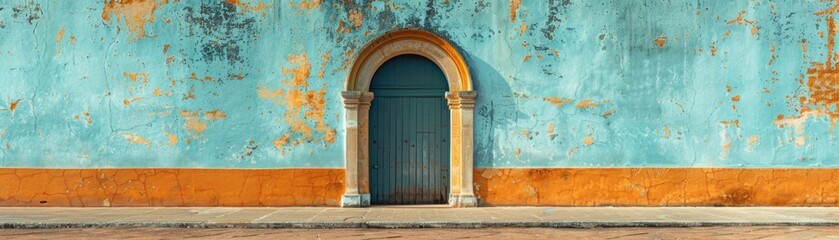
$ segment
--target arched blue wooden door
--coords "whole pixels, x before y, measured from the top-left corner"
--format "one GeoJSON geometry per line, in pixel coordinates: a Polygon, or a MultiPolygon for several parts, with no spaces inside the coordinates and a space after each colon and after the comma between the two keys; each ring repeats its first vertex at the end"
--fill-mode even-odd
{"type": "Polygon", "coordinates": [[[418,55],[400,55],[385,62],[374,74],[370,88],[375,96],[371,106],[369,118],[370,156],[370,188],[372,204],[444,204],[448,202],[449,186],[449,153],[450,113],[444,96],[448,86],[445,76],[436,64],[428,59],[418,55]]]}

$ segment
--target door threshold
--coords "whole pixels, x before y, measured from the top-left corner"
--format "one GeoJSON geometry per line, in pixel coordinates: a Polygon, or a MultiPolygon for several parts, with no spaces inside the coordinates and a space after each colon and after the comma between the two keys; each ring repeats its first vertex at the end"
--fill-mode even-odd
{"type": "Polygon", "coordinates": [[[435,208],[452,208],[452,206],[447,204],[423,204],[419,205],[371,205],[368,207],[373,208],[420,208],[424,209],[435,208]]]}

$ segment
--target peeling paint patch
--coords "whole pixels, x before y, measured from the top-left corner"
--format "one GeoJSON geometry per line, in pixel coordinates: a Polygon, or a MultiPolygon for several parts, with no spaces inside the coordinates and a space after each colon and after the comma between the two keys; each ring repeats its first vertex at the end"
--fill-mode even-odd
{"type": "Polygon", "coordinates": [[[654,41],[656,46],[658,46],[660,48],[665,46],[667,42],[667,36],[662,34],[661,36],[657,37],[654,41]]]}
{"type": "Polygon", "coordinates": [[[62,26],[58,32],[57,31],[55,43],[56,43],[56,54],[60,54],[61,52],[61,43],[63,38],[65,34],[65,27],[62,26]]]}
{"type": "Polygon", "coordinates": [[[206,131],[208,125],[198,119],[188,119],[184,125],[184,129],[189,130],[187,131],[192,131],[193,135],[194,136],[198,136],[199,133],[206,131]]]}
{"type": "Polygon", "coordinates": [[[756,135],[748,138],[748,151],[752,151],[755,145],[759,142],[760,138],[761,137],[756,135]]]}
{"type": "Polygon", "coordinates": [[[543,98],[543,102],[544,101],[554,105],[557,107],[562,107],[564,104],[572,102],[573,100],[569,98],[551,97],[547,97],[543,98]]]}
{"type": "Polygon", "coordinates": [[[350,10],[348,14],[348,21],[356,28],[357,28],[361,27],[364,16],[362,13],[354,10],[350,10]]]}
{"type": "Polygon", "coordinates": [[[839,68],[835,62],[836,54],[834,50],[837,26],[833,17],[826,17],[828,32],[826,44],[827,53],[825,62],[812,62],[810,67],[807,70],[807,77],[806,85],[809,95],[807,96],[797,97],[800,106],[799,115],[787,117],[779,114],[774,123],[782,129],[785,125],[794,125],[798,136],[794,139],[797,146],[801,146],[807,137],[803,136],[804,128],[804,124],[809,117],[817,118],[820,117],[826,117],[830,120],[831,127],[830,131],[834,130],[839,120],[839,84],[839,68]]]}
{"type": "Polygon", "coordinates": [[[246,12],[252,12],[263,11],[272,7],[271,5],[267,5],[263,2],[261,1],[256,4],[252,5],[253,4],[240,0],[225,0],[226,3],[231,4],[238,7],[242,10],[246,12]]]}
{"type": "Polygon", "coordinates": [[[732,145],[732,144],[731,140],[727,139],[724,139],[722,143],[720,145],[722,152],[722,159],[728,159],[728,157],[730,153],[732,145]]]}
{"type": "Polygon", "coordinates": [[[135,97],[137,98],[129,99],[124,99],[123,104],[126,106],[128,106],[133,103],[141,100],[143,98],[139,97],[135,97]]]}
{"type": "Polygon", "coordinates": [[[140,82],[146,84],[148,83],[148,74],[144,72],[124,72],[123,75],[127,78],[131,80],[133,82],[140,82]]]}
{"type": "MultiPolygon", "coordinates": [[[[190,131],[189,133],[191,137],[197,139],[201,137],[201,133],[207,130],[209,124],[200,120],[199,116],[202,114],[202,110],[190,111],[184,110],[180,110],[179,113],[182,118],[186,120],[183,126],[185,130],[190,131]]],[[[211,110],[203,113],[203,119],[207,121],[216,121],[221,120],[227,117],[227,116],[223,111],[219,110],[211,110]]],[[[190,143],[189,139],[187,139],[187,143],[190,143]]]]}
{"type": "Polygon", "coordinates": [[[19,104],[19,103],[24,99],[22,98],[11,102],[9,105],[9,111],[13,113],[17,108],[19,104]]]}
{"type": "Polygon", "coordinates": [[[716,42],[715,42],[708,48],[710,49],[710,53],[712,57],[717,55],[718,49],[716,45],[716,42]]]}
{"type": "Polygon", "coordinates": [[[273,140],[273,144],[276,150],[281,150],[281,151],[284,155],[284,148],[288,143],[289,139],[289,135],[284,135],[279,138],[273,140]]]}
{"type": "Polygon", "coordinates": [[[165,134],[168,139],[168,143],[166,143],[170,146],[176,145],[178,142],[178,138],[175,134],[168,132],[165,133],[165,134]]]}
{"type": "MultiPolygon", "coordinates": [[[[257,95],[264,100],[270,100],[276,105],[285,105],[284,120],[288,125],[291,132],[283,135],[288,137],[282,146],[291,141],[297,144],[303,141],[312,142],[315,133],[322,134],[322,139],[324,143],[335,143],[336,130],[326,124],[325,113],[325,99],[326,89],[322,88],[318,90],[309,89],[308,80],[310,75],[311,67],[308,56],[304,53],[299,54],[292,54],[288,56],[288,62],[296,66],[293,68],[282,68],[282,73],[293,76],[290,80],[283,80],[280,89],[272,90],[262,86],[257,86],[257,95]]],[[[276,148],[278,142],[275,141],[276,148]]]]}
{"type": "Polygon", "coordinates": [[[592,145],[595,141],[593,137],[587,137],[582,140],[583,144],[585,144],[587,146],[592,145]]]}
{"type": "Polygon", "coordinates": [[[223,111],[219,110],[211,110],[213,111],[209,111],[204,114],[204,119],[210,121],[220,120],[225,118],[228,116],[223,111]]]}
{"type": "Polygon", "coordinates": [[[509,14],[511,22],[515,22],[517,17],[518,11],[519,7],[520,8],[522,1],[520,0],[510,0],[510,12],[509,14]]]}
{"type": "Polygon", "coordinates": [[[720,121],[720,124],[727,127],[730,126],[736,126],[737,128],[741,128],[739,119],[734,119],[736,120],[730,120],[720,121]]]}
{"type": "Polygon", "coordinates": [[[750,26],[751,28],[751,34],[753,35],[757,35],[758,33],[759,27],[755,24],[755,20],[750,20],[745,18],[744,16],[747,12],[748,11],[744,10],[740,12],[739,12],[737,17],[734,19],[727,21],[726,24],[730,25],[735,24],[739,25],[750,26]]]}
{"type": "Polygon", "coordinates": [[[145,26],[148,23],[153,23],[155,19],[154,13],[159,6],[160,5],[168,3],[168,0],[145,0],[107,0],[102,11],[102,20],[105,22],[110,22],[114,16],[117,22],[122,22],[131,34],[131,39],[136,40],[147,36],[145,26]]]}
{"type": "Polygon", "coordinates": [[[296,68],[283,68],[282,71],[283,74],[291,74],[294,76],[292,82],[286,83],[292,86],[307,87],[308,85],[307,79],[310,74],[311,65],[310,65],[308,56],[305,54],[298,54],[294,55],[288,55],[288,62],[297,66],[296,68]]]}
{"type": "Polygon", "coordinates": [[[602,117],[607,118],[608,118],[616,113],[616,109],[612,109],[608,111],[602,113],[602,117]]]}
{"type": "Polygon", "coordinates": [[[326,71],[327,64],[329,63],[330,59],[331,50],[329,50],[321,56],[321,65],[317,75],[319,76],[317,77],[323,79],[326,71]]]}
{"type": "Polygon", "coordinates": [[[839,1],[833,0],[835,1],[834,6],[833,6],[830,8],[822,10],[815,12],[815,15],[819,16],[820,15],[830,15],[839,12],[839,1]]]}
{"type": "Polygon", "coordinates": [[[247,48],[247,44],[253,42],[259,35],[256,31],[256,19],[250,15],[244,15],[240,13],[237,6],[224,2],[207,2],[197,7],[185,7],[186,13],[185,19],[188,29],[187,35],[191,37],[200,37],[200,44],[195,46],[200,55],[192,61],[200,61],[225,62],[230,65],[239,65],[245,63],[245,59],[244,52],[247,48]]]}
{"type": "MultiPolygon", "coordinates": [[[[13,7],[12,10],[13,11],[12,18],[18,19],[19,18],[24,17],[28,24],[33,25],[33,21],[37,20],[41,18],[41,13],[42,9],[40,4],[33,1],[29,1],[29,2],[13,7]]],[[[5,28],[5,23],[2,21],[0,21],[0,29],[5,28]]]]}
{"type": "Polygon", "coordinates": [[[589,99],[584,99],[576,104],[576,107],[581,109],[595,107],[599,105],[599,104],[589,99]]]}
{"type": "Polygon", "coordinates": [[[795,139],[794,144],[795,142],[796,147],[801,147],[806,144],[806,142],[807,136],[796,136],[795,139]]]}
{"type": "Polygon", "coordinates": [[[321,6],[322,0],[302,0],[299,4],[295,5],[293,1],[289,1],[290,5],[292,8],[303,9],[310,9],[321,6]]]}
{"type": "Polygon", "coordinates": [[[125,139],[127,141],[132,144],[140,144],[150,146],[150,141],[136,134],[132,133],[122,132],[124,133],[120,133],[125,139]]]}

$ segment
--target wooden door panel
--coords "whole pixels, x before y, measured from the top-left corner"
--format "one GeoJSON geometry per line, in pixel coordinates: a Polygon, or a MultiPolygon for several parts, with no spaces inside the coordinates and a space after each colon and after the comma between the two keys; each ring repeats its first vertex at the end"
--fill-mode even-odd
{"type": "Polygon", "coordinates": [[[448,87],[443,73],[432,61],[417,55],[402,55],[387,61],[375,73],[370,88],[375,95],[370,111],[370,187],[372,204],[440,204],[447,203],[450,184],[449,179],[449,128],[450,114],[444,94],[448,87]]]}

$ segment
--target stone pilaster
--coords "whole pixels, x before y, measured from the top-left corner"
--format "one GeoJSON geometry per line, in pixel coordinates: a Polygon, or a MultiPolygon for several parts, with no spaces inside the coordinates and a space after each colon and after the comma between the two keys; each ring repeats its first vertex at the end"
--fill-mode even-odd
{"type": "Polygon", "coordinates": [[[362,207],[370,205],[368,166],[369,162],[369,152],[367,135],[368,127],[368,115],[371,102],[373,98],[373,94],[369,92],[355,91],[343,91],[341,94],[343,101],[345,112],[345,151],[346,187],[341,203],[341,207],[362,207]]]}
{"type": "Polygon", "coordinates": [[[460,91],[456,92],[447,92],[446,97],[449,102],[449,106],[452,112],[452,151],[451,176],[452,186],[449,204],[455,207],[477,207],[477,200],[473,190],[473,150],[474,142],[473,138],[474,134],[473,119],[475,100],[477,96],[477,92],[473,91],[460,91]]]}

